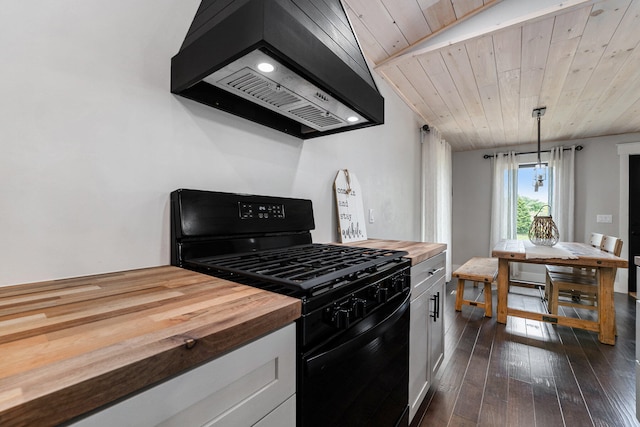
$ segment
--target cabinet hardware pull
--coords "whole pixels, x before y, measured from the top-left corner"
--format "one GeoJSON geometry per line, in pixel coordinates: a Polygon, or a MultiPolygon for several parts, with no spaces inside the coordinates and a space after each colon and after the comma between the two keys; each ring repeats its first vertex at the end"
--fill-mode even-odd
{"type": "Polygon", "coordinates": [[[434,302],[434,308],[430,316],[433,320],[435,323],[440,317],[440,291],[438,291],[435,295],[431,296],[430,300],[434,302]]]}

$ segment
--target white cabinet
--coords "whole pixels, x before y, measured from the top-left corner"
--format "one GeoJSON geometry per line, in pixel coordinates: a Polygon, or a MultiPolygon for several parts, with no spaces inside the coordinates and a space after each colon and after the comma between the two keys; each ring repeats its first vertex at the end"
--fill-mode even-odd
{"type": "Polygon", "coordinates": [[[198,367],[82,419],[71,425],[75,427],[94,426],[165,426],[245,426],[272,427],[295,426],[295,389],[296,385],[295,336],[295,325],[291,324],[198,367]]]}
{"type": "Polygon", "coordinates": [[[411,295],[409,353],[409,403],[410,407],[409,418],[411,422],[422,402],[431,384],[431,380],[439,368],[444,357],[444,331],[443,314],[445,294],[445,274],[446,262],[445,253],[443,252],[416,265],[411,268],[411,295]]]}
{"type": "MultiPolygon", "coordinates": [[[[636,361],[635,365],[636,369],[636,418],[640,421],[640,299],[636,303],[636,361]]],[[[640,279],[640,267],[636,267],[639,268],[638,273],[638,279],[640,279]]],[[[636,283],[640,284],[640,280],[636,283]]]]}

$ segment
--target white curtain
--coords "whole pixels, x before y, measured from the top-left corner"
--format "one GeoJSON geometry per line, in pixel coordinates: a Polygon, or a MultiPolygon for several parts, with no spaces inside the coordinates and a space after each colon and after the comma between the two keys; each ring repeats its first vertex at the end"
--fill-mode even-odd
{"type": "Polygon", "coordinates": [[[507,153],[497,153],[493,158],[493,171],[492,194],[490,247],[489,254],[501,239],[517,239],[517,203],[518,165],[515,152],[512,151],[507,153]]]}
{"type": "Polygon", "coordinates": [[[452,169],[451,146],[440,135],[436,129],[432,128],[427,132],[421,130],[422,160],[421,164],[422,170],[422,216],[422,241],[429,242],[445,243],[447,247],[446,259],[447,263],[447,281],[451,280],[451,270],[452,266],[451,257],[452,227],[452,169]]]}
{"type": "Polygon", "coordinates": [[[550,193],[549,198],[551,202],[551,214],[555,223],[558,228],[560,241],[574,241],[574,177],[575,145],[565,150],[562,146],[551,149],[549,161],[549,189],[550,193]]]}

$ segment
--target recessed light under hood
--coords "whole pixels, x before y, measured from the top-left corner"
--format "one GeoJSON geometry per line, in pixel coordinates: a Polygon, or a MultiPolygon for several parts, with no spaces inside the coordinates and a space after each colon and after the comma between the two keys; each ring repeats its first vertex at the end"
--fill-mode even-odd
{"type": "Polygon", "coordinates": [[[358,44],[340,0],[326,0],[319,2],[296,0],[203,0],[200,6],[179,53],[172,58],[172,92],[301,138],[310,138],[384,123],[384,100],[378,91],[358,44]]]}

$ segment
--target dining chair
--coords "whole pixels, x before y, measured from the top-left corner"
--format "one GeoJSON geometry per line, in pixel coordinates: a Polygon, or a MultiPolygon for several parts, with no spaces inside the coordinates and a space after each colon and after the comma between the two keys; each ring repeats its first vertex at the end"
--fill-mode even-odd
{"type": "MultiPolygon", "coordinates": [[[[588,272],[594,275],[595,269],[572,267],[565,266],[547,265],[545,270],[549,273],[578,274],[583,274],[588,272]]],[[[592,232],[588,243],[593,247],[602,248],[602,244],[605,236],[600,233],[596,233],[592,232]]]]}
{"type": "MultiPolygon", "coordinates": [[[[552,314],[557,314],[559,305],[587,309],[596,310],[598,305],[598,284],[599,278],[597,269],[575,269],[572,273],[561,272],[555,273],[547,271],[548,302],[549,312],[552,314]]],[[[616,256],[620,256],[622,250],[623,242],[620,238],[611,236],[603,236],[600,247],[602,251],[610,253],[616,256]]],[[[616,269],[613,270],[615,275],[616,269]]]]}
{"type": "MultiPolygon", "coordinates": [[[[597,270],[588,268],[580,267],[561,266],[553,265],[546,265],[545,284],[546,282],[545,291],[545,299],[549,302],[549,292],[551,287],[550,282],[551,279],[550,274],[555,274],[589,276],[595,276],[597,270]]],[[[604,237],[604,234],[592,232],[588,243],[593,247],[601,248],[604,237]]]]}

